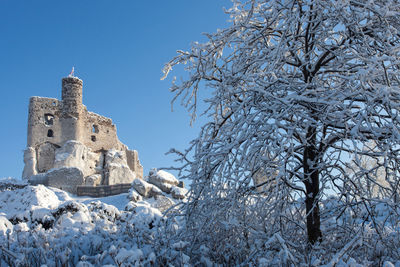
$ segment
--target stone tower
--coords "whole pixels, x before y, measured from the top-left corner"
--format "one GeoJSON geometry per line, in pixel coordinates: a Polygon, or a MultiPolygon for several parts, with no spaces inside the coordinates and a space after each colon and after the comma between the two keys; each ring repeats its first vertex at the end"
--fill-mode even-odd
{"type": "Polygon", "coordinates": [[[82,110],[82,91],[83,81],[76,77],[66,77],[62,79],[62,100],[63,104],[62,111],[63,116],[70,116],[78,118],[82,110]]]}
{"type": "Polygon", "coordinates": [[[63,140],[74,140],[81,141],[81,128],[83,127],[82,122],[82,112],[83,108],[82,99],[82,91],[83,81],[76,77],[67,77],[62,79],[62,104],[60,120],[62,129],[61,129],[63,136],[63,140]]]}

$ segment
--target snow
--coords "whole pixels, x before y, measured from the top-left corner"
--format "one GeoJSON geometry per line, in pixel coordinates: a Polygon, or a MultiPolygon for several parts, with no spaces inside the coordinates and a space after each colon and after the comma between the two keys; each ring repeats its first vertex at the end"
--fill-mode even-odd
{"type": "Polygon", "coordinates": [[[174,186],[173,188],[172,186],[171,193],[174,195],[178,196],[182,198],[187,194],[188,190],[186,188],[182,188],[174,186]]]}
{"type": "Polygon", "coordinates": [[[13,230],[13,226],[9,220],[4,216],[0,215],[0,235],[6,235],[8,231],[9,231],[11,234],[13,230]]]}
{"type": "Polygon", "coordinates": [[[31,212],[34,217],[39,213],[43,214],[46,213],[46,210],[50,210],[55,208],[59,206],[61,202],[57,196],[54,191],[42,185],[36,186],[27,186],[23,188],[17,189],[10,191],[9,190],[1,192],[0,197],[0,212],[7,214],[7,218],[17,218],[23,220],[26,218],[31,217],[31,212]]]}
{"type": "Polygon", "coordinates": [[[17,185],[27,185],[27,181],[23,180],[18,180],[11,177],[3,177],[5,178],[0,178],[0,186],[3,185],[8,185],[10,184],[19,186],[17,185]]]}
{"type": "MultiPolygon", "coordinates": [[[[145,266],[159,265],[163,262],[169,262],[174,265],[191,266],[193,258],[189,256],[194,244],[189,240],[180,238],[185,224],[183,218],[177,217],[171,220],[167,226],[168,217],[157,208],[164,197],[172,201],[169,195],[158,196],[157,198],[142,198],[131,201],[130,196],[134,190],[129,193],[100,198],[79,197],[55,188],[49,188],[41,185],[35,186],[26,185],[22,188],[12,188],[0,190],[0,244],[5,244],[8,248],[0,245],[0,259],[4,260],[5,254],[11,262],[19,261],[26,265],[43,264],[55,267],[57,261],[65,265],[84,266],[122,266],[126,265],[145,266]],[[41,258],[35,257],[42,254],[41,258]]],[[[303,259],[303,255],[297,255],[292,243],[285,239],[285,233],[276,233],[262,243],[263,237],[249,246],[259,253],[249,255],[254,264],[259,266],[284,265],[297,265],[299,258],[303,259]]],[[[368,261],[349,255],[363,245],[361,234],[342,242],[329,240],[326,241],[331,251],[324,254],[316,249],[310,259],[312,266],[338,266],[353,267],[368,266],[368,261]]],[[[334,212],[324,213],[324,209],[335,211],[342,203],[334,197],[324,201],[321,207],[324,214],[323,229],[328,233],[352,218],[361,225],[371,223],[354,216],[366,216],[363,209],[356,213],[345,212],[338,218],[334,212]]],[[[398,235],[393,231],[391,217],[392,211],[387,202],[383,201],[372,207],[368,210],[377,215],[375,223],[384,224],[390,236],[394,241],[398,235]]],[[[198,265],[214,266],[216,262],[212,256],[214,248],[201,244],[198,249],[200,256],[197,260],[198,265]]],[[[230,232],[240,224],[235,217],[225,222],[226,232],[230,232]]],[[[387,257],[383,266],[399,266],[400,262],[387,257]]],[[[373,228],[366,227],[363,236],[373,238],[375,233],[373,228]]],[[[385,247],[374,240],[376,253],[384,253],[385,247]]],[[[231,244],[222,244],[228,248],[231,244]]]]}
{"type": "MultiPolygon", "coordinates": [[[[170,173],[163,170],[160,170],[155,173],[155,175],[159,177],[157,178],[161,181],[159,182],[170,184],[177,185],[179,182],[177,178],[173,175],[170,173]]],[[[154,175],[154,172],[153,174],[151,170],[150,172],[150,176],[153,175],[154,175]]]]}
{"type": "Polygon", "coordinates": [[[116,257],[116,259],[117,263],[121,265],[126,262],[139,262],[142,260],[143,256],[143,252],[139,249],[132,249],[128,250],[124,248],[122,248],[118,253],[116,257]]]}
{"type": "Polygon", "coordinates": [[[90,202],[99,201],[106,204],[116,207],[119,210],[124,210],[125,206],[126,206],[127,202],[128,193],[124,193],[122,194],[104,197],[97,198],[83,197],[79,197],[73,198],[77,201],[81,202],[85,204],[89,204],[90,202]]]}
{"type": "MultiPolygon", "coordinates": [[[[146,199],[136,198],[134,203],[129,197],[134,191],[133,187],[129,193],[99,198],[79,197],[55,188],[47,187],[42,185],[32,186],[25,183],[13,183],[12,179],[2,179],[9,185],[0,189],[0,244],[7,244],[9,249],[0,245],[0,266],[6,265],[18,261],[22,262],[26,265],[45,264],[49,266],[57,266],[56,262],[73,266],[95,266],[102,265],[117,266],[129,264],[139,266],[148,264],[153,265],[157,259],[157,252],[154,247],[154,241],[158,232],[163,226],[165,218],[161,211],[156,208],[160,201],[153,198],[146,199]],[[40,259],[34,255],[41,255],[40,259]],[[29,254],[33,257],[25,257],[29,254]],[[129,206],[129,211],[125,210],[129,206]]],[[[175,203],[168,194],[162,198],[171,199],[171,204],[175,203]]]]}

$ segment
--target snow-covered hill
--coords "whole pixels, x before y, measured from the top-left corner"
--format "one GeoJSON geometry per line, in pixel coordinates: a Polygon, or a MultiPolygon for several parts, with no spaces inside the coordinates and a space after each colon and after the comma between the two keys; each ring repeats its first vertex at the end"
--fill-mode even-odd
{"type": "Polygon", "coordinates": [[[129,193],[101,198],[79,197],[55,188],[47,187],[42,185],[34,186],[3,179],[0,194],[0,250],[1,266],[14,265],[33,266],[43,264],[50,266],[75,265],[83,266],[108,264],[115,265],[151,265],[155,263],[156,255],[155,237],[163,227],[164,217],[161,212],[177,202],[168,193],[140,200],[136,199],[137,193],[129,193]]]}
{"type": "MultiPolygon", "coordinates": [[[[195,243],[189,229],[185,228],[185,220],[181,220],[182,216],[167,216],[165,211],[178,211],[174,214],[182,215],[176,207],[186,201],[173,198],[173,190],[167,193],[147,182],[133,183],[129,193],[100,198],[79,197],[58,189],[41,185],[33,186],[10,179],[2,179],[0,183],[0,266],[40,266],[44,264],[48,266],[166,266],[215,266],[220,261],[207,243],[195,243]],[[198,252],[192,247],[199,247],[198,252]]],[[[250,266],[333,266],[349,267],[372,266],[400,267],[399,253],[398,216],[400,210],[394,209],[383,200],[379,204],[356,207],[344,210],[341,201],[336,198],[331,198],[324,200],[321,208],[323,220],[324,241],[312,248],[302,248],[302,234],[288,228],[292,239],[283,232],[277,232],[270,236],[254,232],[249,238],[247,260],[250,266]],[[373,225],[379,226],[380,232],[375,231],[373,225]]],[[[203,234],[213,238],[215,247],[229,248],[237,237],[231,229],[238,223],[232,217],[230,221],[215,222],[214,232],[204,232],[203,234]],[[226,242],[217,241],[224,233],[226,242]],[[220,232],[222,226],[226,231],[220,232]]],[[[230,253],[231,258],[241,252],[238,248],[230,253]]],[[[270,223],[271,218],[265,218],[265,223],[270,223]]],[[[161,171],[160,176],[169,177],[161,171]]],[[[253,218],[247,218],[248,224],[253,218]]],[[[303,223],[299,220],[298,225],[303,223]]]]}

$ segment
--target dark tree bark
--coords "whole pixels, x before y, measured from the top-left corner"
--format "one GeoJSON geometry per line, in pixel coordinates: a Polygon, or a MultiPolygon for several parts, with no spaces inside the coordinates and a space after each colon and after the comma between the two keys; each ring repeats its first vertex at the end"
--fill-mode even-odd
{"type": "Polygon", "coordinates": [[[303,160],[304,176],[304,182],[306,189],[306,198],[305,202],[306,206],[306,211],[307,229],[308,241],[312,244],[314,244],[322,239],[322,233],[320,227],[320,221],[319,202],[318,198],[319,192],[319,182],[318,159],[318,151],[316,145],[316,131],[315,127],[310,127],[307,132],[307,144],[304,150],[303,160]]]}

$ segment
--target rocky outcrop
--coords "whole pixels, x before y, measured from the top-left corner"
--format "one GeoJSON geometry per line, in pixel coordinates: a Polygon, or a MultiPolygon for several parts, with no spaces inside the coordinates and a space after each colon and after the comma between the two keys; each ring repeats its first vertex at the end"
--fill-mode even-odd
{"type": "Polygon", "coordinates": [[[188,191],[187,189],[178,187],[177,186],[173,186],[171,190],[171,194],[173,198],[178,199],[183,199],[185,198],[188,191]]]}
{"type": "Polygon", "coordinates": [[[161,170],[157,171],[157,169],[152,169],[149,173],[148,182],[155,185],[160,188],[163,192],[170,193],[173,186],[177,186],[179,184],[179,180],[178,180],[171,174],[165,171],[161,170]]]}
{"type": "MultiPolygon", "coordinates": [[[[42,154],[41,161],[42,170],[46,169],[51,166],[54,167],[46,171],[38,172],[35,168],[35,163],[37,151],[35,148],[29,148],[25,151],[24,158],[25,163],[24,176],[33,185],[41,184],[58,188],[77,195],[77,186],[96,186],[126,184],[132,184],[132,188],[129,194],[131,202],[135,203],[143,198],[149,198],[154,197],[157,207],[163,209],[168,207],[173,204],[172,198],[179,200],[185,199],[187,191],[183,186],[183,182],[178,180],[174,175],[163,170],[152,169],[149,174],[146,180],[133,171],[130,161],[137,160],[137,153],[125,149],[125,147],[121,150],[111,149],[107,151],[100,151],[94,152],[89,148],[80,142],[71,139],[61,146],[60,148],[48,143],[42,145],[39,150],[42,154]],[[47,158],[46,162],[42,161],[47,158]]],[[[139,162],[134,167],[138,168],[139,162]]]]}
{"type": "Polygon", "coordinates": [[[48,182],[47,173],[41,173],[29,177],[28,182],[32,185],[37,185],[42,184],[48,186],[48,182]]]}
{"type": "Polygon", "coordinates": [[[54,144],[47,142],[40,145],[37,150],[37,154],[38,158],[37,163],[38,172],[43,173],[41,172],[45,172],[49,170],[54,167],[55,152],[57,148],[54,144]]]}
{"type": "Polygon", "coordinates": [[[134,202],[141,201],[142,199],[141,195],[133,188],[132,187],[128,193],[128,198],[129,200],[134,202]]]}
{"type": "Polygon", "coordinates": [[[133,181],[129,199],[134,202],[135,202],[137,198],[136,196],[139,195],[144,198],[148,198],[152,197],[159,202],[163,202],[164,204],[160,203],[161,206],[168,206],[173,205],[163,198],[169,196],[177,200],[181,200],[185,198],[188,191],[187,189],[183,188],[183,182],[178,180],[172,174],[162,170],[152,169],[149,174],[147,181],[137,178],[133,181]],[[170,204],[165,204],[168,202],[170,204]]]}
{"type": "MultiPolygon", "coordinates": [[[[72,140],[66,142],[63,146],[58,148],[51,144],[47,143],[40,146],[38,151],[42,153],[40,166],[42,171],[38,173],[35,167],[37,165],[35,161],[37,152],[34,147],[26,149],[24,157],[25,167],[23,176],[32,184],[42,184],[59,188],[72,193],[77,193],[76,187],[80,185],[92,186],[103,185],[130,184],[137,177],[135,172],[132,171],[128,164],[126,150],[117,150],[113,149],[106,151],[102,151],[94,152],[89,148],[80,142],[72,140]],[[46,170],[51,166],[50,170],[46,170]]],[[[157,194],[158,188],[151,191],[153,195],[157,194]]],[[[137,154],[129,156],[136,158],[137,154]]]]}
{"type": "Polygon", "coordinates": [[[84,145],[77,141],[71,140],[66,142],[63,146],[55,151],[55,155],[54,168],[71,167],[75,167],[79,169],[83,172],[84,177],[86,177],[95,174],[100,162],[101,153],[94,153],[88,148],[84,145]]]}
{"type": "Polygon", "coordinates": [[[129,150],[128,147],[125,147],[126,159],[129,167],[136,175],[136,177],[141,178],[143,178],[143,167],[140,162],[139,159],[138,151],[134,150],[129,150]]]}
{"type": "Polygon", "coordinates": [[[76,189],[78,185],[83,185],[84,183],[84,179],[82,171],[78,168],[74,167],[62,167],[64,168],[54,169],[50,170],[46,175],[47,180],[48,182],[48,186],[56,187],[68,192],[75,194],[77,193],[77,189],[76,189]]]}
{"type": "Polygon", "coordinates": [[[155,200],[152,204],[151,206],[158,209],[162,212],[166,211],[168,209],[176,203],[168,197],[167,197],[163,195],[159,195],[154,198],[155,200]]]}
{"type": "Polygon", "coordinates": [[[32,176],[37,174],[37,170],[36,168],[37,164],[36,159],[36,151],[34,148],[30,147],[28,147],[24,152],[24,162],[25,164],[22,176],[22,178],[26,179],[32,176]]]}
{"type": "Polygon", "coordinates": [[[105,179],[109,185],[115,184],[119,184],[130,183],[136,178],[134,174],[127,164],[126,155],[124,151],[119,151],[112,149],[107,152],[105,156],[105,179]]]}
{"type": "Polygon", "coordinates": [[[65,143],[60,149],[56,150],[54,168],[69,167],[74,167],[78,168],[82,171],[84,176],[90,176],[96,172],[96,167],[99,162],[99,160],[101,153],[95,153],[91,152],[91,150],[81,143],[76,141],[71,140],[65,143]]]}
{"type": "Polygon", "coordinates": [[[185,199],[188,191],[187,189],[183,188],[183,182],[178,180],[172,174],[162,170],[152,169],[149,173],[149,175],[146,180],[137,178],[132,182],[132,186],[128,194],[129,203],[125,206],[125,210],[132,211],[138,206],[142,205],[142,201],[146,201],[147,198],[152,198],[150,202],[152,207],[164,212],[171,208],[179,202],[185,199]]]}
{"type": "Polygon", "coordinates": [[[133,181],[132,186],[141,196],[142,196],[146,198],[152,197],[157,195],[161,195],[162,193],[162,191],[160,189],[153,185],[141,179],[137,178],[133,181]]]}
{"type": "Polygon", "coordinates": [[[101,184],[102,176],[99,174],[92,174],[94,175],[87,176],[85,179],[85,185],[94,186],[100,185],[101,184]]]}

